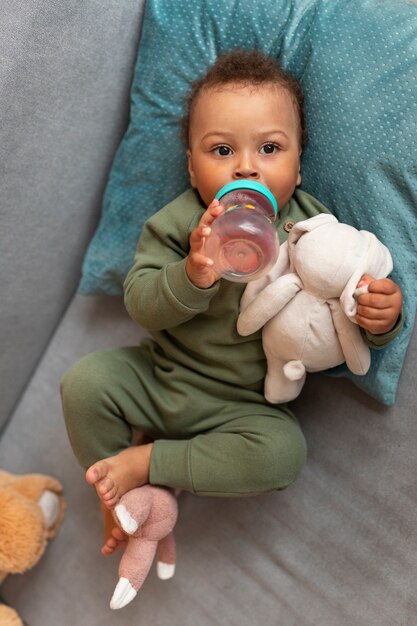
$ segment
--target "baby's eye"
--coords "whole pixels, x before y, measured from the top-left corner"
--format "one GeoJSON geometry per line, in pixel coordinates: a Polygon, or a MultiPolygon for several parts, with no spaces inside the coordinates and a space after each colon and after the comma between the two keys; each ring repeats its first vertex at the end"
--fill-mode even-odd
{"type": "Polygon", "coordinates": [[[225,145],[221,145],[216,147],[215,147],[212,152],[217,156],[222,156],[220,157],[228,156],[232,153],[232,149],[225,145]]]}
{"type": "Polygon", "coordinates": [[[265,144],[261,147],[260,152],[263,154],[272,154],[279,151],[279,146],[276,144],[272,143],[269,143],[265,144]]]}

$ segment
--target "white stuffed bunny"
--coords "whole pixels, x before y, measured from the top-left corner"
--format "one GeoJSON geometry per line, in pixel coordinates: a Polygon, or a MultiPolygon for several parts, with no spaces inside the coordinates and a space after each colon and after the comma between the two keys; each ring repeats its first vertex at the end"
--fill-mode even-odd
{"type": "Polygon", "coordinates": [[[281,246],[277,262],[268,275],[247,285],[241,301],[241,311],[237,324],[238,333],[245,336],[253,333],[263,327],[262,339],[267,362],[264,395],[270,403],[288,402],[298,396],[305,382],[306,372],[315,372],[334,367],[345,362],[353,373],[361,375],[366,373],[370,365],[370,353],[355,322],[357,285],[363,274],[370,274],[376,279],[385,278],[392,270],[392,258],[387,248],[372,234],[341,223],[332,215],[322,214],[295,224],[291,231],[287,242],[281,246]]]}

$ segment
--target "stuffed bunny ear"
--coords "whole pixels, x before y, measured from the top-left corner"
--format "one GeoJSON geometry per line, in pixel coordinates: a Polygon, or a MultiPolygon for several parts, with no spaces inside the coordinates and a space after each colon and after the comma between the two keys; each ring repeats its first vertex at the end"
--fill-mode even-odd
{"type": "Polygon", "coordinates": [[[393,263],[391,255],[387,247],[379,241],[375,235],[367,231],[360,231],[361,236],[367,240],[368,244],[363,255],[350,279],[344,289],[340,298],[342,307],[347,317],[353,321],[356,315],[357,302],[354,296],[357,285],[363,275],[368,274],[377,279],[385,278],[390,274],[393,268],[393,263]]]}
{"type": "MultiPolygon", "coordinates": [[[[294,247],[303,234],[310,232],[318,228],[318,227],[338,222],[337,218],[334,215],[322,213],[315,216],[296,223],[291,230],[288,239],[288,253],[291,260],[291,256],[294,252],[294,247]]],[[[290,271],[293,271],[292,266],[290,271]]]]}
{"type": "Polygon", "coordinates": [[[254,300],[256,296],[279,277],[289,272],[289,267],[288,246],[286,242],[280,246],[277,260],[269,272],[264,276],[256,280],[254,280],[248,283],[240,301],[240,309],[241,311],[245,310],[250,303],[254,300]]]}

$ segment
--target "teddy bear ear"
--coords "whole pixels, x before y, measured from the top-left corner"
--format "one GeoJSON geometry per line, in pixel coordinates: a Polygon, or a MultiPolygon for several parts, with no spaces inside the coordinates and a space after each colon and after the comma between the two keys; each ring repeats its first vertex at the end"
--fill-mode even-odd
{"type": "Polygon", "coordinates": [[[356,311],[357,305],[355,297],[355,293],[357,285],[364,274],[368,274],[377,280],[388,276],[391,272],[393,268],[393,263],[391,255],[387,247],[379,241],[374,234],[364,230],[359,233],[367,242],[366,249],[344,289],[341,295],[340,299],[342,307],[346,315],[353,321],[356,315],[356,311]]]}

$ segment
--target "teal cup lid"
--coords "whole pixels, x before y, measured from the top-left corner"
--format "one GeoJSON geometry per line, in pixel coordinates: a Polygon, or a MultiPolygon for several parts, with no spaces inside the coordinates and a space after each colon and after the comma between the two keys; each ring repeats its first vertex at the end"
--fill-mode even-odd
{"type": "Polygon", "coordinates": [[[277,215],[278,211],[278,206],[275,198],[268,188],[260,183],[256,181],[245,179],[242,180],[234,181],[226,185],[219,190],[216,195],[215,198],[219,200],[223,197],[229,192],[243,189],[255,191],[265,196],[270,202],[274,210],[275,216],[277,215]]]}

